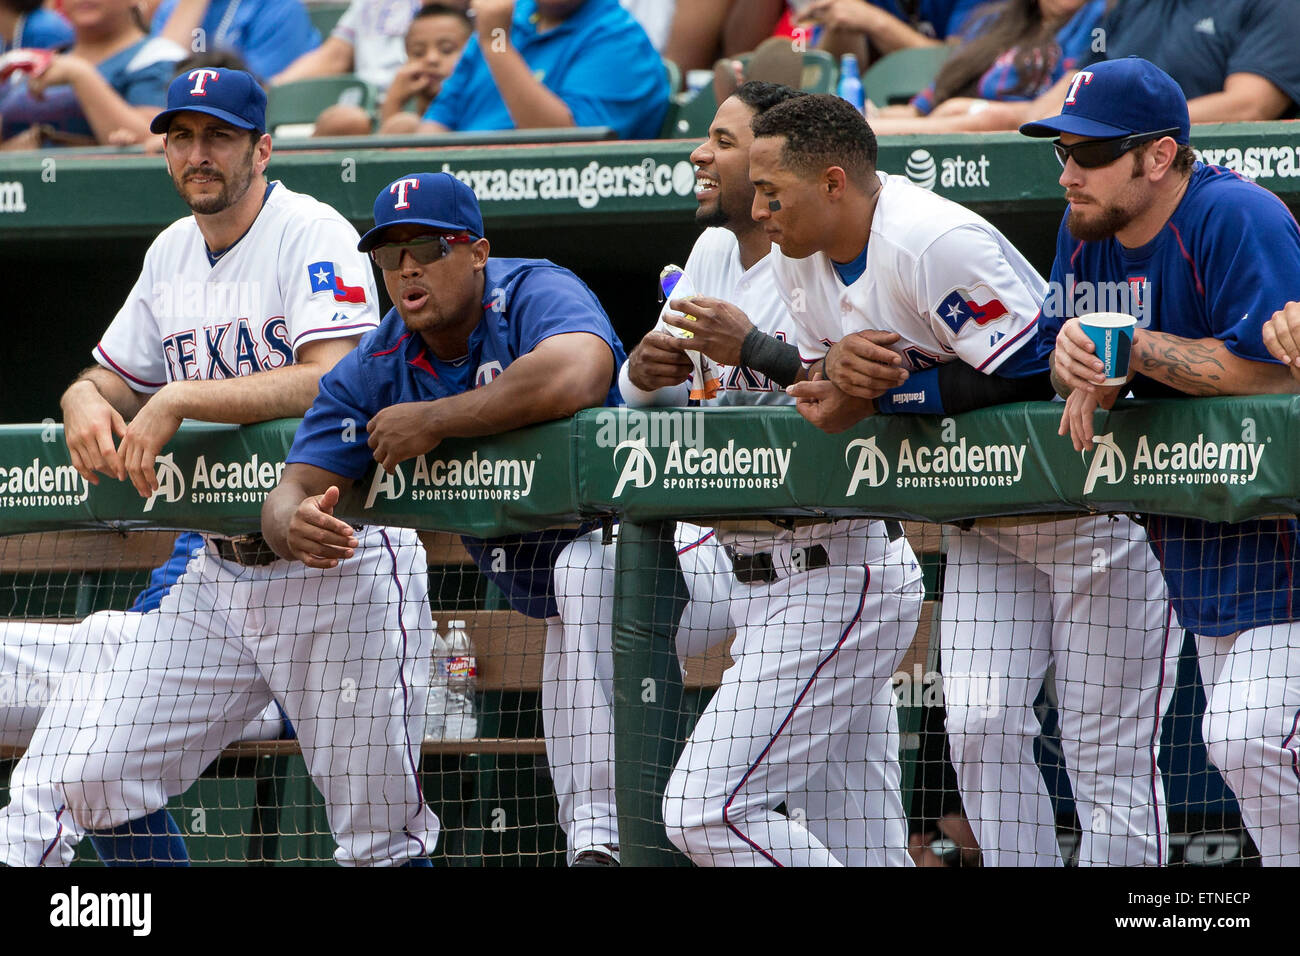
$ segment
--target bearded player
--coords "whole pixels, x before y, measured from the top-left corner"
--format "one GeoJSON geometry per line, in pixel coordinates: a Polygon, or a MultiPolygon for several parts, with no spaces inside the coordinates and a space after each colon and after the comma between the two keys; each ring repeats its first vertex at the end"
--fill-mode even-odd
{"type": "MultiPolygon", "coordinates": [[[[1140,276],[1149,284],[1148,319],[1134,331],[1128,386],[1102,387],[1101,363],[1078,323],[1060,310],[1044,311],[1040,351],[1050,359],[1057,388],[1068,396],[1061,426],[1077,450],[1092,449],[1095,409],[1111,407],[1126,388],[1141,396],[1294,393],[1293,301],[1300,297],[1300,228],[1278,197],[1226,169],[1197,162],[1189,143],[1189,112],[1182,90],[1167,73],[1134,56],[1098,64],[1078,75],[1058,115],[1020,128],[1026,136],[1054,137],[1069,206],[1060,228],[1052,279],[1072,274],[1076,283],[1129,283],[1140,276]]],[[[1196,637],[1207,695],[1204,735],[1208,753],[1237,797],[1243,819],[1266,866],[1300,866],[1300,784],[1296,754],[1300,701],[1300,621],[1296,591],[1300,530],[1293,518],[1228,523],[1151,515],[1147,523],[1178,618],[1196,637]]]]}
{"type": "MultiPolygon", "coordinates": [[[[439,824],[423,802],[418,771],[422,701],[410,690],[428,668],[430,634],[425,556],[413,532],[370,527],[357,531],[357,559],[340,568],[317,570],[280,561],[260,535],[207,538],[206,545],[153,613],[138,615],[104,688],[87,708],[88,720],[68,746],[60,777],[66,813],[97,840],[110,841],[125,862],[184,856],[176,847],[136,840],[141,818],[160,814],[169,795],[184,791],[274,695],[295,725],[307,767],[325,800],[338,862],[345,865],[427,865],[439,824]]],[[[64,393],[65,432],[73,465],[91,481],[101,474],[131,482],[143,498],[156,493],[155,458],[185,418],[241,424],[300,415],[310,406],[320,379],[377,322],[376,294],[368,264],[355,252],[356,231],[332,209],[265,177],[272,144],[265,131],[265,94],[247,72],[200,68],[174,80],[151,130],[165,134],[165,156],[174,184],[195,213],[166,229],[150,247],[140,279],[94,351],[97,364],[64,393]],[[231,313],[214,315],[212,303],[222,303],[231,313]]]]}

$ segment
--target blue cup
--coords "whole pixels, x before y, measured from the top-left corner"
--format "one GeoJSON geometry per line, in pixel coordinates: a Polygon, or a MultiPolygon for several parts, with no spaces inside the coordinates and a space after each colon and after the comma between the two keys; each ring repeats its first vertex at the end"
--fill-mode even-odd
{"type": "Polygon", "coordinates": [[[1094,344],[1097,357],[1103,362],[1105,379],[1103,385],[1109,386],[1122,385],[1128,381],[1129,364],[1136,319],[1130,315],[1112,312],[1100,312],[1079,316],[1080,326],[1094,344]]]}

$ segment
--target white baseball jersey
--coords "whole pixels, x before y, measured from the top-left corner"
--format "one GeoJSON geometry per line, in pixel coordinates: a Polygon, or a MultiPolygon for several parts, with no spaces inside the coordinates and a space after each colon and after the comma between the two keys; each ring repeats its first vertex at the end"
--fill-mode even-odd
{"type": "MultiPolygon", "coordinates": [[[[722,832],[722,799],[700,810],[701,775],[712,776],[723,794],[743,790],[754,768],[770,782],[746,793],[734,817],[755,815],[774,792],[797,812],[763,825],[760,840],[785,861],[907,865],[905,820],[899,786],[897,721],[890,683],[873,678],[892,673],[911,639],[921,599],[919,571],[906,542],[892,542],[886,559],[878,530],[871,538],[868,520],[825,522],[789,529],[760,519],[719,523],[712,537],[696,525],[677,524],[678,558],[690,596],[676,635],[680,656],[697,654],[740,629],[731,653],[739,657],[694,731],[670,784],[664,808],[671,838],[698,862],[763,862],[775,859],[763,849],[746,858],[747,838],[722,832]],[[740,586],[719,541],[743,553],[770,552],[786,578],[772,586],[740,586]],[[830,680],[818,692],[819,709],[805,708],[790,725],[805,678],[830,660],[878,688],[866,696],[854,680],[830,680]],[[792,548],[816,541],[832,555],[834,566],[790,578],[792,548]],[[863,579],[889,597],[883,607],[873,604],[863,579]],[[818,747],[816,761],[807,758],[808,746],[818,747]]],[[[561,818],[572,848],[619,842],[613,790],[612,645],[614,550],[595,533],[576,540],[560,556],[553,573],[563,632],[547,639],[554,676],[543,684],[543,713],[561,818]]],[[[697,293],[738,305],[758,330],[793,344],[794,321],[777,293],[772,267],[776,249],[745,270],[734,233],[715,227],[700,235],[683,270],[697,293]]],[[[720,365],[721,389],[708,406],[785,405],[793,399],[759,372],[720,365]]],[[[624,395],[650,404],[685,405],[687,388],[680,385],[649,395],[625,388],[624,395]]]]}
{"type": "Polygon", "coordinates": [[[192,215],[167,227],[150,246],[136,284],[94,351],[95,361],[124,377],[138,392],[153,393],[170,381],[231,378],[289,365],[303,345],[320,339],[361,335],[378,324],[377,294],[369,261],[357,248],[356,231],[334,208],[275,182],[250,230],[214,260],[192,215]]]}
{"type": "Polygon", "coordinates": [[[919,371],[958,359],[983,372],[993,372],[1033,338],[1046,283],[1007,239],[982,217],[958,204],[920,188],[901,177],[877,173],[883,184],[872,221],[865,272],[847,287],[822,251],[797,261],[773,250],[773,269],[779,293],[797,322],[800,357],[807,365],[823,357],[831,345],[852,332],[876,329],[898,332],[902,339],[892,347],[904,357],[908,370],[919,371]]]}
{"type": "MultiPolygon", "coordinates": [[[[412,689],[427,684],[432,629],[427,598],[427,559],[413,530],[364,528],[354,557],[325,572],[287,561],[246,568],[200,550],[154,612],[122,617],[130,631],[108,677],[78,718],[54,782],[74,823],[83,828],[109,829],[163,807],[170,795],[187,790],[211,758],[235,740],[272,698],[281,702],[297,733],[307,767],[323,796],[341,865],[387,865],[426,855],[437,841],[438,820],[423,802],[418,768],[424,697],[412,689]],[[352,683],[356,697],[319,692],[352,683]]],[[[377,297],[369,262],[356,249],[358,234],[334,209],[274,182],[250,230],[230,248],[211,254],[192,216],[171,225],[150,247],[137,285],[95,350],[96,360],[150,394],[172,380],[233,378],[285,366],[310,341],[361,335],[378,324],[377,297]]]]}

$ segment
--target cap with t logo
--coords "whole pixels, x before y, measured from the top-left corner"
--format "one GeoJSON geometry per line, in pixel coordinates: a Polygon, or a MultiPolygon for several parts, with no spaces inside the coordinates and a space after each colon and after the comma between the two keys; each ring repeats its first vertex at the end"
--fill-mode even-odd
{"type": "Polygon", "coordinates": [[[364,253],[380,243],[383,233],[392,226],[411,224],[428,227],[432,231],[467,232],[476,239],[483,237],[483,222],[477,198],[471,188],[452,175],[440,172],[411,174],[400,178],[381,189],[374,203],[375,226],[361,237],[357,248],[364,253]]]}
{"type": "Polygon", "coordinates": [[[1171,76],[1147,60],[1135,56],[1097,63],[1076,74],[1070,84],[1060,115],[1021,125],[1020,133],[1033,137],[1050,137],[1063,133],[1093,138],[1113,138],[1170,129],[1178,131],[1171,135],[1178,144],[1189,144],[1190,124],[1186,99],[1181,89],[1171,76]]]}
{"type": "Polygon", "coordinates": [[[177,76],[168,87],[166,108],[151,120],[150,130],[155,133],[167,133],[172,116],[181,112],[198,112],[213,116],[235,127],[248,130],[264,131],[267,97],[261,86],[248,72],[224,68],[199,68],[177,76]]]}

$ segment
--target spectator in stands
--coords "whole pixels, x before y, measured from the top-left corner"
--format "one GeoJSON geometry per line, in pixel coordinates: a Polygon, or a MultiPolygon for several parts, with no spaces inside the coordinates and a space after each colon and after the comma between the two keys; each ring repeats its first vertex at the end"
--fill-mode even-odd
{"type": "Polygon", "coordinates": [[[56,12],[43,8],[42,0],[0,0],[0,55],[12,49],[52,49],[72,42],[74,38],[73,30],[66,20],[56,12]]]}
{"type": "Polygon", "coordinates": [[[802,25],[819,25],[827,31],[820,44],[836,52],[858,53],[861,63],[871,62],[873,52],[878,57],[906,48],[937,45],[959,35],[972,13],[985,0],[921,0],[917,2],[901,2],[897,0],[814,0],[810,3],[796,5],[804,7],[798,19],[802,25]]]}
{"type": "Polygon", "coordinates": [[[861,63],[906,47],[932,46],[955,36],[982,0],[851,0],[696,0],[678,7],[663,54],[685,70],[710,68],[719,57],[733,57],[756,48],[771,35],[811,41],[814,27],[824,28],[817,45],[834,54],[855,53],[861,63]]]}
{"type": "Polygon", "coordinates": [[[153,33],[171,40],[187,51],[195,53],[223,50],[237,52],[248,65],[250,71],[261,80],[282,71],[298,58],[319,46],[321,39],[301,0],[162,0],[155,12],[152,21],[153,33]]]}
{"type": "Polygon", "coordinates": [[[135,14],[133,0],[102,0],[94,4],[71,4],[66,13],[75,33],[71,47],[29,63],[22,80],[0,88],[0,149],[32,149],[47,145],[107,143],[114,131],[125,130],[134,143],[146,139],[150,121],[165,102],[167,86],[173,76],[173,66],[185,53],[169,41],[149,36],[135,14]]]}
{"type": "Polygon", "coordinates": [[[473,0],[477,28],[457,68],[427,112],[419,132],[610,126],[623,138],[650,138],[657,135],[668,105],[668,87],[665,68],[641,26],[614,0],[473,0]]]}
{"type": "MultiPolygon", "coordinates": [[[[452,74],[473,31],[471,20],[463,10],[440,3],[428,3],[418,11],[408,30],[405,42],[407,61],[397,72],[385,95],[380,116],[380,132],[386,134],[412,133],[418,129],[422,117],[438,94],[444,81],[452,74]],[[407,108],[413,104],[414,112],[407,108]]],[[[364,117],[368,124],[364,132],[369,132],[368,117],[364,117]]],[[[356,112],[365,113],[354,106],[356,112]]]]}
{"type": "MultiPolygon", "coordinates": [[[[1123,58],[1138,52],[1171,75],[1185,92],[1192,123],[1280,119],[1295,116],[1300,99],[1300,62],[1293,49],[1300,36],[1292,0],[1120,0],[1100,23],[1097,36],[1106,49],[1090,54],[1090,62],[1123,58]]],[[[941,107],[924,127],[900,121],[880,124],[882,133],[937,132],[1015,129],[1023,124],[1058,112],[1077,73],[1070,71],[1042,95],[1029,102],[996,102],[980,99],[950,101],[952,115],[941,107]]]]}
{"type": "MultiPolygon", "coordinates": [[[[404,39],[415,13],[419,10],[422,0],[352,0],[328,38],[316,49],[296,60],[269,80],[272,85],[323,76],[353,73],[383,93],[406,59],[404,39]]],[[[468,0],[455,0],[451,5],[468,9],[468,0]]]]}
{"type": "Polygon", "coordinates": [[[662,50],[667,42],[678,0],[620,0],[621,4],[641,25],[646,32],[656,50],[662,50]]]}
{"type": "MultiPolygon", "coordinates": [[[[248,72],[247,66],[238,54],[225,50],[191,54],[175,64],[172,68],[173,76],[185,75],[196,69],[204,68],[213,69],[221,68],[248,72]]],[[[110,134],[107,141],[109,145],[128,146],[140,144],[146,153],[161,154],[165,147],[165,134],[149,134],[143,141],[137,140],[129,129],[121,128],[110,134]]]]}
{"type": "Polygon", "coordinates": [[[963,41],[946,60],[932,84],[906,105],[883,108],[872,124],[878,135],[892,133],[890,119],[968,112],[972,97],[992,101],[1030,101],[1046,91],[1066,74],[1077,69],[1080,62],[1090,59],[1093,31],[1105,11],[1106,0],[1006,0],[973,21],[963,33],[963,41]]]}

